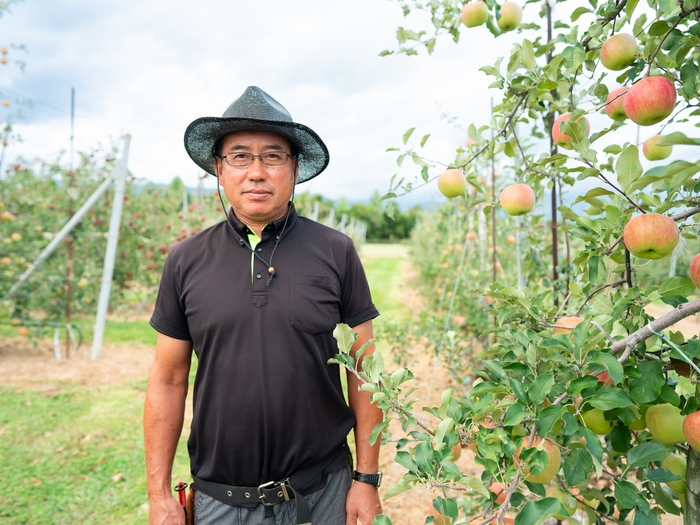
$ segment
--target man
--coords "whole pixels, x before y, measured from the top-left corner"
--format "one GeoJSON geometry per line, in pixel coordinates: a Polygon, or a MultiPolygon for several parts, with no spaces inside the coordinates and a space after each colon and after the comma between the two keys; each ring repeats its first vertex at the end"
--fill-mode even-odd
{"type": "Polygon", "coordinates": [[[144,423],[147,478],[151,525],[185,523],[182,509],[172,495],[171,467],[182,427],[192,350],[198,355],[198,368],[194,384],[194,410],[188,448],[196,489],[195,524],[261,524],[368,525],[381,510],[377,490],[382,475],[378,470],[378,443],[370,447],[369,434],[383,416],[352,374],[348,374],[349,407],[344,401],[338,367],[326,363],[338,350],[332,332],[337,323],[348,323],[359,335],[353,352],[372,337],[372,319],[379,314],[372,303],[365,275],[351,240],[341,233],[297,215],[292,202],[295,184],[305,182],[323,171],[330,160],[325,144],[310,128],[294,122],[285,108],[258,87],[249,87],[226,111],[222,118],[207,117],[195,120],[185,132],[185,148],[194,162],[218,179],[232,207],[224,221],[174,246],[166,262],[151,324],[159,333],[146,397],[144,423]],[[354,427],[357,464],[352,472],[345,438],[354,427]]]}

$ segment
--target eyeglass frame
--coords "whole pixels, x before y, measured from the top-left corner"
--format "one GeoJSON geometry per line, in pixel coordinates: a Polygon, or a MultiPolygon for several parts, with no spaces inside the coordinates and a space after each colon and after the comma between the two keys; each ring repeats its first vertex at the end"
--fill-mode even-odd
{"type": "Polygon", "coordinates": [[[225,161],[230,167],[237,168],[246,168],[251,166],[254,162],[257,157],[263,165],[267,167],[276,167],[285,165],[291,159],[297,159],[298,157],[289,153],[283,152],[273,151],[275,152],[266,152],[259,155],[255,155],[245,152],[233,152],[223,155],[214,155],[214,157],[225,161]],[[229,162],[227,158],[229,154],[242,154],[240,153],[251,156],[250,163],[246,165],[242,166],[237,166],[233,165],[229,162]],[[273,153],[277,153],[281,155],[286,155],[287,158],[284,163],[280,164],[268,164],[263,160],[263,156],[271,154],[273,153]]]}

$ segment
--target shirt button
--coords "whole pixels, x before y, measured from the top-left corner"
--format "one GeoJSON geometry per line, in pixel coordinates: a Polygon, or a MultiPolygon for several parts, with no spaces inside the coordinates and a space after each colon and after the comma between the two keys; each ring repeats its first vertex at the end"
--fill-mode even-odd
{"type": "Polygon", "coordinates": [[[256,273],[256,278],[259,279],[263,278],[262,277],[262,276],[259,272],[257,275],[256,273]]]}

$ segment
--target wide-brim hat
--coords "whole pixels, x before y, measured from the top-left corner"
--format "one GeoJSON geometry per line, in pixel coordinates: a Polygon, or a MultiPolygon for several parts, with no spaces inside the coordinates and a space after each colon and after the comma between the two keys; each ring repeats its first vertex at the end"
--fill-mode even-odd
{"type": "Polygon", "coordinates": [[[184,140],[185,149],[195,163],[210,174],[215,175],[214,164],[215,145],[219,139],[231,133],[242,131],[264,131],[278,134],[289,140],[297,149],[299,168],[298,183],[303,183],[320,174],[327,166],[329,162],[328,149],[319,136],[310,128],[302,124],[294,122],[286,108],[257,86],[249,86],[245,92],[228,107],[221,117],[203,117],[192,122],[185,131],[184,140]]]}

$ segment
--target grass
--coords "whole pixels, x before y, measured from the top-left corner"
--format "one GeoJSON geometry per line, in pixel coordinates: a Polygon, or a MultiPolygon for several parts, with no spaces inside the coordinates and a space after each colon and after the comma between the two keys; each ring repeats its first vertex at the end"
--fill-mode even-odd
{"type": "MultiPolygon", "coordinates": [[[[0,387],[0,469],[6,481],[0,495],[0,525],[19,524],[35,525],[64,524],[142,524],[147,522],[144,457],[141,419],[147,378],[104,386],[84,386],[61,384],[49,394],[4,386],[0,387]]],[[[375,304],[385,318],[401,316],[403,308],[399,297],[401,289],[401,271],[406,249],[400,246],[369,247],[363,247],[362,256],[375,304]]],[[[111,322],[106,325],[105,342],[155,344],[156,334],[146,321],[111,322]]],[[[185,437],[180,442],[173,472],[173,481],[190,479],[185,437]]],[[[92,335],[93,318],[77,320],[88,345],[92,335]]],[[[0,335],[16,335],[16,326],[0,325],[0,335]]],[[[192,383],[196,369],[196,361],[189,376],[192,383]]]]}

